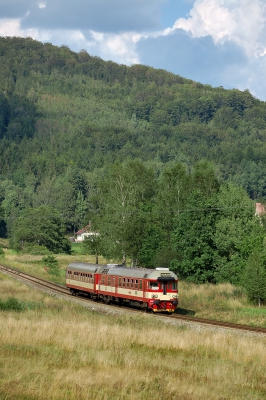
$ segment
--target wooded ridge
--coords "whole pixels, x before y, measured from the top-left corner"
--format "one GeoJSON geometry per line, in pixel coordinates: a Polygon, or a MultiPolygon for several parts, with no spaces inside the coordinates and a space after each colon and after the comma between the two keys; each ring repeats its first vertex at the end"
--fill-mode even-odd
{"type": "Polygon", "coordinates": [[[9,235],[18,244],[20,239],[30,242],[32,236],[13,238],[18,223],[19,232],[23,232],[23,213],[29,217],[28,210],[43,207],[44,214],[56,210],[68,230],[76,231],[92,221],[106,243],[98,243],[99,248],[107,256],[120,258],[129,257],[136,263],[173,265],[185,277],[198,281],[233,280],[228,264],[237,269],[233,275],[237,283],[255,242],[259,241],[257,248],[261,250],[263,234],[254,219],[254,200],[261,201],[266,198],[266,104],[253,97],[248,91],[230,90],[204,85],[168,72],[141,65],[125,66],[90,56],[85,50],[75,53],[65,46],[58,47],[26,38],[0,37],[0,235],[9,235]],[[224,245],[227,232],[231,232],[231,242],[224,245]]]}

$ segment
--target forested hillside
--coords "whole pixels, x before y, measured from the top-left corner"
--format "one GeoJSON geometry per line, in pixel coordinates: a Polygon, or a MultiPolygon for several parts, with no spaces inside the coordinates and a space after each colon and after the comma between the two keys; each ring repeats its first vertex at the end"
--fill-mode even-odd
{"type": "MultiPolygon", "coordinates": [[[[65,46],[57,47],[49,43],[43,44],[28,38],[0,38],[0,235],[12,234],[16,220],[27,208],[50,207],[58,211],[68,230],[78,230],[90,220],[111,239],[109,217],[115,218],[115,214],[107,200],[112,195],[117,202],[119,196],[115,191],[115,185],[120,181],[120,194],[127,187],[124,202],[129,201],[124,221],[128,218],[123,230],[126,246],[116,237],[116,242],[121,244],[117,257],[126,251],[134,260],[150,263],[163,259],[179,268],[181,262],[184,276],[191,275],[184,263],[182,245],[178,246],[186,226],[193,226],[192,222],[184,218],[192,213],[183,213],[177,227],[175,209],[215,207],[217,203],[235,205],[237,201],[250,204],[249,220],[254,213],[254,200],[266,198],[266,104],[253,97],[248,91],[228,90],[201,84],[164,71],[141,65],[125,66],[90,56],[85,50],[75,53],[65,46]],[[152,243],[143,240],[143,233],[152,243]],[[99,214],[104,222],[101,227],[99,214]]],[[[212,251],[204,251],[204,267],[215,264],[210,274],[200,272],[200,280],[213,280],[215,276],[228,276],[228,271],[217,274],[217,265],[224,265],[232,253],[217,251],[218,241],[222,246],[222,236],[215,238],[209,230],[211,243],[202,238],[212,251]]],[[[220,233],[227,229],[216,213],[208,214],[214,231],[220,226],[220,233]]],[[[110,244],[108,250],[101,250],[113,256],[110,244]]],[[[191,254],[188,263],[195,259],[195,254],[191,254]]],[[[121,215],[116,216],[121,223],[121,215]]],[[[234,217],[236,221],[239,209],[234,217]]],[[[111,224],[117,227],[115,220],[111,224]]],[[[250,252],[246,251],[246,260],[250,252]]]]}

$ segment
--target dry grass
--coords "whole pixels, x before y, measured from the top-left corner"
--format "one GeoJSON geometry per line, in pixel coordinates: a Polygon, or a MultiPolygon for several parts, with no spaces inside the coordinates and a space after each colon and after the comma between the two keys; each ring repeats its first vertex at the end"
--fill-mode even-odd
{"type": "MultiPolygon", "coordinates": [[[[178,313],[191,314],[200,317],[204,317],[219,320],[266,327],[266,306],[259,308],[252,304],[248,303],[245,293],[240,287],[236,287],[230,284],[221,284],[217,285],[207,284],[198,285],[191,283],[181,281],[179,284],[179,304],[178,313]]],[[[78,250],[72,255],[58,254],[56,257],[59,263],[61,273],[59,277],[50,276],[42,261],[43,256],[39,256],[26,254],[18,254],[11,250],[5,249],[5,255],[1,262],[18,268],[24,271],[61,284],[65,284],[65,269],[68,263],[76,260],[94,263],[95,257],[81,254],[78,250]]],[[[106,259],[100,258],[98,263],[102,264],[106,263],[106,259]]],[[[77,242],[74,249],[78,249],[77,242]]]]}
{"type": "Polygon", "coordinates": [[[179,327],[159,325],[157,321],[144,314],[135,317],[105,316],[84,309],[72,303],[65,302],[44,294],[0,274],[0,290],[2,299],[6,299],[11,295],[22,301],[37,306],[20,313],[12,312],[0,312],[0,398],[16,400],[47,399],[55,400],[112,399],[159,399],[196,399],[250,399],[254,400],[266,398],[265,368],[266,362],[266,339],[238,336],[233,334],[199,332],[179,327]]]}
{"type": "Polygon", "coordinates": [[[259,308],[255,305],[250,304],[247,299],[245,292],[241,287],[234,286],[228,283],[215,285],[208,284],[200,285],[184,282],[180,282],[180,307],[187,312],[195,313],[196,317],[202,317],[225,321],[233,322],[241,324],[247,324],[266,327],[266,306],[259,308]]]}

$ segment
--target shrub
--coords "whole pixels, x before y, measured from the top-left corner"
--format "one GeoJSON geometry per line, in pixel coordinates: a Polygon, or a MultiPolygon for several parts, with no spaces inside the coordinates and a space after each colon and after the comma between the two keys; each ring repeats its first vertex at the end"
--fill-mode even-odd
{"type": "Polygon", "coordinates": [[[24,253],[35,255],[46,255],[50,254],[50,252],[47,248],[47,247],[39,245],[28,245],[30,246],[26,246],[23,250],[23,254],[24,253]]]}
{"type": "Polygon", "coordinates": [[[23,311],[25,308],[24,304],[19,302],[16,298],[14,298],[12,297],[5,301],[2,301],[0,298],[0,308],[1,310],[10,311],[23,311]]]}
{"type": "Polygon", "coordinates": [[[60,271],[57,259],[52,255],[48,255],[44,257],[42,259],[45,265],[48,269],[48,270],[51,275],[58,276],[60,275],[60,271]]]}

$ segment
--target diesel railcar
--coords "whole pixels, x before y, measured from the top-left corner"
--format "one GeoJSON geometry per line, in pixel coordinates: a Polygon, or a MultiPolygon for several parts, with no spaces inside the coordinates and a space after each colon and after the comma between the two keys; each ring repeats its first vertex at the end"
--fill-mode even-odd
{"type": "Polygon", "coordinates": [[[176,275],[167,268],[158,268],[152,269],[127,267],[122,265],[114,264],[100,265],[81,262],[73,262],[68,265],[66,269],[66,286],[73,295],[79,294],[85,294],[95,300],[100,300],[109,303],[117,303],[122,304],[137,305],[148,311],[173,313],[178,304],[178,279],[176,275]]]}

